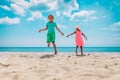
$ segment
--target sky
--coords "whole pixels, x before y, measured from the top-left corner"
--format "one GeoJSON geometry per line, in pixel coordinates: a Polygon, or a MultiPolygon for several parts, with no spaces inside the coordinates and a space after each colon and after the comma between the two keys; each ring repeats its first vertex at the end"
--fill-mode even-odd
{"type": "Polygon", "coordinates": [[[45,28],[46,24],[48,21],[47,17],[50,14],[54,15],[55,19],[54,20],[59,28],[65,35],[65,36],[61,36],[61,35],[57,30],[56,33],[56,43],[58,47],[71,47],[75,46],[75,35],[71,36],[68,38],[66,38],[66,34],[67,35],[75,31],[75,25],[79,25],[82,32],[88,37],[87,41],[83,38],[85,45],[85,47],[106,47],[104,46],[111,47],[120,47],[120,0],[0,0],[0,47],[43,47],[47,46],[46,41],[46,39],[47,31],[46,31],[39,33],[38,30],[42,28],[45,28]]]}

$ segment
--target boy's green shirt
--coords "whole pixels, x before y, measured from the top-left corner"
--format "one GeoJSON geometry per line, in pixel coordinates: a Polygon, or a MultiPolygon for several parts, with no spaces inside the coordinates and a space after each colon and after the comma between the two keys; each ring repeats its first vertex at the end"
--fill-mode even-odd
{"type": "Polygon", "coordinates": [[[57,26],[55,22],[49,22],[45,25],[48,27],[48,33],[55,33],[55,27],[57,26]]]}

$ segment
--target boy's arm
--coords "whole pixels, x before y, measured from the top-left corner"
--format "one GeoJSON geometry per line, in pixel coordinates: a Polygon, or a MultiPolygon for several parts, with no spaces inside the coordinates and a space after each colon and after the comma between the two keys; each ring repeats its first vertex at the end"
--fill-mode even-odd
{"type": "Polygon", "coordinates": [[[86,40],[88,40],[84,33],[82,33],[82,34],[86,40]]]}
{"type": "Polygon", "coordinates": [[[70,34],[65,37],[68,37],[76,33],[77,32],[74,32],[70,34]]]}
{"type": "Polygon", "coordinates": [[[39,30],[39,32],[41,32],[48,29],[47,25],[45,28],[39,30]]]}
{"type": "Polygon", "coordinates": [[[64,32],[63,34],[57,26],[56,27],[57,31],[61,33],[61,35],[64,35],[64,32]]]}

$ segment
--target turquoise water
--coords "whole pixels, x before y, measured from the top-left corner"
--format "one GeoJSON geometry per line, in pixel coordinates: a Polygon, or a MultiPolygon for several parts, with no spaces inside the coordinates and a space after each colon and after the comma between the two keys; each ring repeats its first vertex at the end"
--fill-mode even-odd
{"type": "MultiPolygon", "coordinates": [[[[0,47],[0,52],[52,52],[55,50],[51,47],[52,48],[43,47],[0,47]]],[[[84,52],[120,52],[120,47],[84,47],[84,52]]],[[[58,52],[74,52],[75,51],[75,47],[57,47],[58,52]]]]}

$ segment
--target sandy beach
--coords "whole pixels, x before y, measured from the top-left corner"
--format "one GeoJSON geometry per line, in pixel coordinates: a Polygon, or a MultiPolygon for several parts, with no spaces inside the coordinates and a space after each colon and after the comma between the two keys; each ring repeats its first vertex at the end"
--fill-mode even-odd
{"type": "Polygon", "coordinates": [[[70,54],[68,53],[64,53],[56,55],[52,55],[52,53],[48,53],[28,52],[0,52],[0,80],[120,80],[120,53],[90,53],[90,55],[89,56],[87,52],[86,54],[85,52],[86,56],[75,56],[74,53],[70,54]]]}

